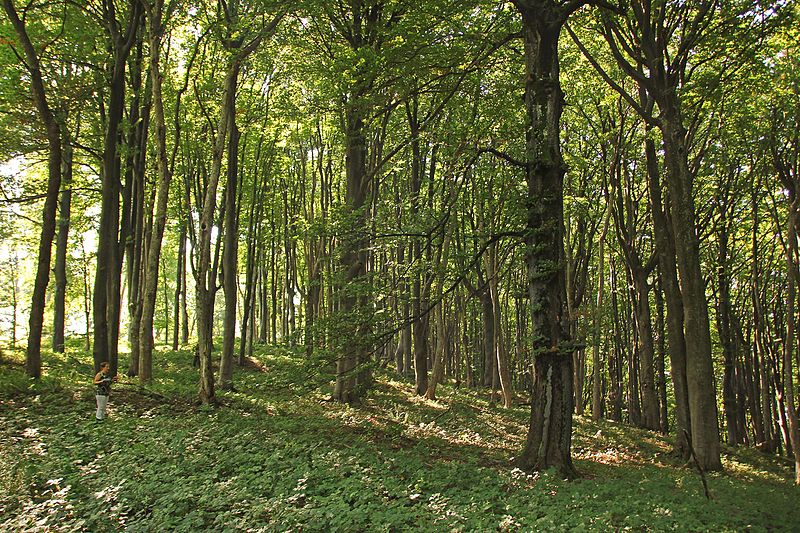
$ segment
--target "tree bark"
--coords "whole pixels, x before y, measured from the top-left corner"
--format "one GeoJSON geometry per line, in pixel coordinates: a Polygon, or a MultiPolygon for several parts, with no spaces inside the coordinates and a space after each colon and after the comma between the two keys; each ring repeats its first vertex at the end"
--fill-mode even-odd
{"type": "Polygon", "coordinates": [[[181,219],[180,224],[176,273],[176,281],[174,295],[173,332],[173,340],[172,347],[173,351],[177,351],[181,340],[181,307],[182,295],[184,288],[185,265],[186,251],[186,226],[181,219]]]}
{"type": "Polygon", "coordinates": [[[147,6],[147,16],[149,24],[150,43],[150,73],[152,84],[153,113],[155,125],[156,154],[156,164],[158,175],[157,201],[154,210],[152,227],[144,273],[144,285],[139,340],[140,349],[139,372],[140,383],[148,383],[152,378],[153,324],[155,309],[162,242],[166,223],[169,191],[172,175],[168,159],[166,140],[166,125],[162,92],[162,75],[160,69],[161,42],[163,34],[163,0],[157,0],[154,6],[147,6]]]}
{"type": "Polygon", "coordinates": [[[200,218],[196,288],[197,298],[198,350],[200,365],[199,399],[204,404],[216,404],[212,359],[213,340],[212,336],[213,314],[213,303],[216,282],[211,263],[211,238],[216,208],[216,196],[220,176],[226,137],[234,104],[237,81],[240,64],[237,58],[232,58],[226,72],[222,104],[212,156],[212,167],[205,190],[200,218]]]}
{"type": "Polygon", "coordinates": [[[65,346],[65,316],[66,312],[67,258],[68,237],[70,222],[73,151],[69,135],[64,135],[63,146],[63,159],[62,164],[63,172],[61,197],[59,207],[58,231],[56,238],[56,255],[54,271],[55,282],[53,315],[54,314],[52,347],[54,352],[63,353],[65,346]]]}
{"type": "Polygon", "coordinates": [[[366,173],[367,150],[364,129],[364,110],[360,107],[364,104],[358,101],[366,96],[359,92],[350,96],[354,100],[346,111],[346,188],[345,197],[348,215],[353,219],[351,234],[344,237],[340,268],[343,274],[343,288],[340,298],[340,311],[348,323],[340,347],[341,353],[336,364],[336,381],[333,396],[338,402],[351,404],[359,400],[360,394],[358,366],[367,360],[368,346],[367,338],[369,326],[359,312],[365,304],[365,296],[357,289],[366,282],[367,249],[368,243],[363,231],[367,226],[367,201],[370,183],[366,173]]]}
{"type": "Polygon", "coordinates": [[[534,377],[530,423],[525,447],[517,461],[526,470],[557,469],[563,477],[572,477],[576,475],[571,456],[572,416],[574,406],[572,348],[568,335],[565,305],[566,294],[564,262],[563,176],[565,172],[560,149],[560,119],[563,106],[563,94],[560,87],[558,53],[559,34],[568,14],[559,6],[549,1],[529,1],[515,0],[514,4],[522,14],[522,31],[525,48],[526,78],[525,92],[526,130],[526,172],[529,204],[527,217],[526,248],[534,357],[534,377]]]}
{"type": "Polygon", "coordinates": [[[653,430],[658,430],[660,426],[658,397],[656,393],[654,360],[655,355],[649,296],[650,286],[647,280],[647,272],[637,271],[634,275],[634,281],[636,300],[635,308],[636,316],[638,346],[637,348],[641,389],[642,417],[641,423],[643,427],[653,430]]]}
{"type": "Polygon", "coordinates": [[[675,236],[677,264],[680,275],[683,302],[687,357],[687,379],[693,446],[700,464],[706,471],[722,470],[720,454],[716,398],[711,350],[711,340],[705,286],[700,263],[699,240],[695,226],[696,217],[691,187],[692,175],[688,165],[688,152],[686,144],[686,132],[681,123],[680,105],[676,93],[666,88],[656,100],[662,113],[660,123],[664,140],[665,161],[672,202],[672,225],[675,236]]]}
{"type": "Polygon", "coordinates": [[[690,451],[685,432],[691,433],[686,365],[686,340],[684,335],[683,320],[684,315],[681,291],[678,282],[676,265],[674,235],[671,230],[663,200],[655,142],[649,139],[645,143],[651,211],[658,263],[659,275],[667,309],[666,322],[670,351],[670,370],[675,396],[676,434],[675,452],[685,459],[689,459],[690,451]]]}
{"type": "Polygon", "coordinates": [[[28,376],[37,379],[41,377],[41,339],[43,326],[46,290],[49,282],[52,241],[55,233],[57,209],[62,170],[61,129],[48,102],[45,86],[36,49],[30,39],[25,25],[20,19],[12,0],[4,0],[3,5],[21,44],[27,61],[26,67],[31,77],[31,84],[34,102],[46,133],[48,144],[48,182],[42,216],[42,227],[39,244],[37,266],[30,312],[28,345],[26,351],[25,371],[28,376]]]}
{"type": "Polygon", "coordinates": [[[800,191],[795,190],[788,212],[788,246],[786,252],[788,275],[788,291],[786,303],[786,335],[783,352],[783,394],[785,399],[787,430],[795,464],[795,483],[800,486],[800,427],[798,423],[798,411],[795,399],[793,366],[797,340],[796,327],[796,304],[798,296],[798,281],[800,281],[800,272],[797,260],[798,256],[797,234],[798,212],[800,208],[800,191]]]}
{"type": "Polygon", "coordinates": [[[94,329],[93,355],[95,370],[99,371],[100,362],[109,361],[112,375],[117,373],[117,349],[119,309],[119,284],[120,267],[118,262],[121,258],[119,247],[121,178],[119,149],[120,131],[124,111],[126,63],[140,26],[141,6],[139,0],[129,0],[128,17],[123,33],[119,33],[119,24],[113,2],[108,4],[109,9],[104,12],[113,54],[109,84],[109,99],[107,107],[102,168],[101,207],[93,301],[94,329]]]}
{"type": "Polygon", "coordinates": [[[239,138],[240,134],[236,124],[235,100],[230,111],[230,132],[227,159],[228,159],[226,195],[224,247],[222,264],[224,300],[225,304],[223,330],[223,345],[220,363],[219,388],[223,390],[231,390],[233,386],[233,367],[238,287],[238,248],[239,232],[237,200],[238,196],[238,166],[239,138]]]}
{"type": "Polygon", "coordinates": [[[602,231],[599,238],[598,253],[597,290],[596,303],[593,322],[592,365],[592,420],[597,421],[601,419],[603,414],[602,368],[600,358],[600,333],[602,328],[604,289],[606,273],[605,268],[605,242],[608,231],[611,212],[610,202],[605,211],[602,231]]]}

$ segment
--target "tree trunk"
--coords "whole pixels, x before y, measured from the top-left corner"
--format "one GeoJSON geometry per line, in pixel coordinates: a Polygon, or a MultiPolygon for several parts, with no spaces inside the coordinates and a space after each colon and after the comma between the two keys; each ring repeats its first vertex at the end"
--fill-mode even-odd
{"type": "Polygon", "coordinates": [[[622,323],[620,315],[619,291],[617,283],[617,271],[615,267],[615,263],[612,256],[610,261],[612,286],[611,290],[612,302],[613,324],[614,336],[613,349],[609,354],[609,360],[608,364],[609,374],[609,418],[614,421],[622,421],[622,362],[627,345],[625,342],[622,323]]]}
{"type": "Polygon", "coordinates": [[[683,323],[684,317],[682,298],[677,276],[674,238],[663,202],[655,143],[649,139],[645,142],[649,189],[655,246],[658,257],[658,269],[667,309],[666,322],[670,351],[670,370],[675,396],[676,435],[675,452],[684,459],[689,459],[690,451],[686,433],[691,434],[686,363],[686,342],[683,323]]]}
{"type": "Polygon", "coordinates": [[[185,268],[184,268],[186,253],[186,226],[182,220],[180,226],[177,260],[176,275],[176,282],[174,296],[173,333],[173,339],[172,350],[177,351],[180,343],[181,327],[181,298],[184,288],[184,282],[185,268]]]}
{"type": "Polygon", "coordinates": [[[799,266],[797,262],[798,253],[797,234],[798,212],[800,208],[800,191],[795,190],[788,211],[788,245],[786,252],[788,275],[788,292],[786,302],[786,336],[783,349],[783,395],[785,399],[786,419],[786,430],[789,435],[787,446],[790,442],[795,464],[795,483],[800,486],[800,427],[798,423],[798,410],[795,399],[793,366],[797,340],[796,335],[796,304],[798,296],[797,289],[800,278],[799,266]]]}
{"type": "Polygon", "coordinates": [[[634,274],[634,281],[636,300],[636,317],[638,345],[637,349],[641,390],[642,416],[641,422],[643,427],[653,430],[658,430],[660,426],[658,397],[656,393],[654,369],[654,339],[652,327],[649,297],[650,287],[647,281],[647,272],[637,270],[634,274]]]}
{"type": "Polygon", "coordinates": [[[600,358],[600,334],[602,327],[604,288],[606,275],[605,268],[605,243],[608,232],[611,210],[610,202],[604,215],[603,228],[599,238],[598,253],[597,289],[596,304],[593,321],[592,364],[592,420],[597,421],[601,419],[603,415],[602,405],[603,401],[602,382],[602,368],[600,358]]]}
{"type": "Polygon", "coordinates": [[[211,173],[206,187],[200,218],[199,253],[196,286],[197,298],[198,350],[200,365],[200,375],[199,398],[203,404],[216,404],[212,359],[213,340],[212,336],[213,318],[213,302],[215,294],[215,280],[211,263],[211,238],[216,208],[216,197],[230,116],[234,107],[237,80],[240,66],[238,59],[233,59],[227,70],[215,144],[213,148],[211,173]]]}
{"type": "Polygon", "coordinates": [[[738,403],[735,390],[736,368],[736,355],[734,348],[730,295],[730,284],[728,260],[728,249],[729,243],[727,225],[727,213],[723,210],[720,214],[720,220],[717,225],[719,229],[717,237],[718,242],[717,295],[717,327],[724,360],[723,388],[723,408],[726,424],[728,445],[733,446],[741,444],[743,436],[737,431],[738,409],[738,403]]]}
{"type": "Polygon", "coordinates": [[[486,266],[489,298],[492,306],[493,334],[492,358],[495,365],[497,377],[503,394],[503,406],[509,410],[513,405],[513,392],[507,354],[504,345],[501,316],[501,305],[498,287],[498,271],[496,243],[492,243],[484,256],[486,266]]]}
{"type": "Polygon", "coordinates": [[[63,186],[59,208],[58,232],[56,239],[56,255],[54,272],[55,282],[54,300],[53,352],[64,353],[65,335],[66,292],[67,278],[67,255],[68,235],[70,222],[72,174],[72,163],[73,151],[69,135],[65,135],[63,143],[63,176],[62,180],[63,186]]]}
{"type": "MultiPolygon", "coordinates": [[[[428,388],[428,334],[429,316],[422,316],[423,310],[427,305],[426,291],[428,274],[424,268],[413,271],[412,294],[412,308],[413,320],[412,327],[415,388],[416,394],[421,396],[425,394],[428,388]]],[[[406,108],[411,138],[411,209],[414,214],[418,213],[420,208],[420,196],[422,181],[423,166],[419,136],[418,105],[418,100],[415,96],[406,108]]],[[[422,266],[424,259],[419,238],[415,238],[412,245],[410,261],[422,266]]]]}
{"type": "Polygon", "coordinates": [[[19,18],[12,0],[4,0],[3,4],[6,12],[22,45],[30,76],[34,103],[47,135],[49,153],[48,160],[48,182],[42,216],[42,227],[39,244],[37,267],[30,312],[28,345],[26,351],[25,371],[28,376],[39,379],[41,375],[41,339],[43,326],[46,289],[49,282],[51,253],[51,245],[55,233],[57,209],[62,167],[61,134],[60,127],[48,103],[45,87],[36,50],[27,33],[25,25],[19,18]]]}
{"type": "Polygon", "coordinates": [[[483,378],[482,383],[484,387],[491,387],[497,370],[496,361],[496,355],[494,349],[495,343],[495,330],[494,309],[488,287],[479,296],[482,314],[483,338],[482,350],[483,356],[483,378]]]}
{"type": "Polygon", "coordinates": [[[700,464],[707,471],[722,469],[719,444],[719,435],[714,377],[711,355],[711,341],[704,279],[701,271],[698,236],[695,227],[696,218],[691,188],[692,174],[688,165],[688,153],[686,143],[686,132],[682,125],[680,107],[677,95],[673,90],[665,90],[657,100],[661,113],[660,125],[662,130],[669,188],[672,202],[672,224],[675,236],[677,265],[680,274],[683,302],[687,357],[687,378],[693,446],[700,464]]]}
{"type": "Polygon", "coordinates": [[[233,367],[238,287],[238,248],[239,232],[237,199],[238,195],[238,164],[239,140],[240,134],[236,124],[235,99],[230,110],[230,133],[227,159],[228,159],[226,195],[224,247],[222,268],[223,274],[223,287],[225,304],[223,330],[223,345],[220,363],[219,388],[223,390],[232,390],[233,367]]]}
{"type": "MultiPolygon", "coordinates": [[[[138,122],[137,128],[133,130],[129,144],[138,147],[138,153],[131,155],[132,163],[127,181],[130,188],[130,223],[133,233],[132,238],[127,244],[127,284],[128,296],[130,360],[127,375],[131,377],[138,375],[140,360],[140,344],[139,340],[142,308],[143,272],[144,255],[146,251],[145,244],[145,170],[147,135],[149,128],[148,104],[140,106],[139,95],[136,93],[131,104],[131,119],[138,122]],[[140,116],[139,107],[144,111],[144,116],[140,116]]],[[[134,84],[139,88],[141,82],[138,69],[136,69],[134,84]]],[[[137,45],[137,55],[142,55],[142,47],[137,45]]]]}
{"type": "MultiPolygon", "coordinates": [[[[368,227],[366,203],[369,196],[370,183],[366,171],[367,150],[364,129],[364,110],[359,106],[353,105],[346,110],[346,188],[345,197],[348,213],[352,220],[352,233],[343,238],[340,268],[343,273],[343,286],[340,298],[340,310],[347,322],[347,331],[343,331],[340,346],[341,352],[336,364],[336,381],[333,396],[338,402],[350,404],[358,400],[361,394],[358,367],[367,360],[368,348],[368,325],[360,312],[366,304],[362,286],[366,281],[367,252],[368,244],[367,237],[363,232],[368,227]]],[[[352,97],[357,101],[363,99],[365,95],[357,94],[352,97]]]]}
{"type": "Polygon", "coordinates": [[[669,434],[669,417],[666,370],[665,366],[666,354],[666,342],[664,312],[664,303],[661,285],[660,282],[653,292],[654,293],[656,308],[656,329],[658,336],[656,359],[655,363],[656,367],[656,375],[657,381],[656,385],[659,404],[659,431],[665,435],[669,434]]]}
{"type": "Polygon", "coordinates": [[[144,273],[144,284],[139,339],[140,350],[139,371],[139,383],[147,383],[152,379],[153,323],[155,311],[162,242],[166,223],[169,191],[172,175],[168,159],[166,140],[166,126],[162,90],[162,75],[160,69],[160,52],[163,33],[163,1],[157,0],[154,8],[148,5],[147,16],[149,22],[150,46],[150,72],[152,83],[153,112],[155,124],[156,156],[156,165],[158,174],[157,199],[155,203],[152,227],[144,273]]]}
{"type": "MultiPolygon", "coordinates": [[[[435,316],[437,333],[432,374],[425,393],[425,398],[433,400],[436,396],[436,389],[438,384],[442,381],[444,360],[446,354],[448,339],[445,323],[444,280],[441,278],[436,290],[435,300],[438,304],[435,316]]],[[[437,256],[435,271],[442,274],[449,261],[449,255],[451,236],[448,230],[448,224],[445,224],[442,244],[437,256]]]]}
{"type": "Polygon", "coordinates": [[[572,347],[568,335],[565,307],[566,292],[564,264],[563,177],[565,170],[561,157],[559,131],[563,100],[559,77],[558,48],[559,33],[568,13],[562,12],[562,8],[548,1],[523,2],[516,0],[515,4],[522,14],[526,69],[525,101],[526,117],[526,169],[529,201],[526,237],[526,248],[534,357],[534,377],[530,423],[525,447],[517,462],[526,470],[542,470],[555,467],[564,478],[576,476],[571,456],[572,416],[574,404],[573,387],[572,347]]]}
{"type": "Polygon", "coordinates": [[[760,269],[760,257],[758,237],[759,220],[757,187],[754,187],[751,193],[752,221],[751,248],[751,260],[752,268],[750,289],[753,306],[753,367],[754,371],[753,400],[755,404],[753,409],[756,443],[770,449],[772,440],[771,433],[771,416],[767,390],[768,382],[765,364],[763,336],[763,324],[760,285],[759,281],[760,269]]]}
{"type": "Polygon", "coordinates": [[[100,362],[109,361],[112,375],[117,373],[117,350],[119,307],[119,279],[120,267],[117,262],[121,257],[119,249],[121,175],[118,147],[125,100],[125,73],[127,60],[139,28],[141,3],[135,0],[130,0],[127,21],[124,35],[118,32],[119,26],[113,7],[104,13],[108,27],[112,33],[110,37],[114,60],[111,66],[111,78],[109,84],[109,99],[107,107],[102,166],[101,207],[93,301],[94,329],[93,355],[95,370],[99,371],[100,362]]]}

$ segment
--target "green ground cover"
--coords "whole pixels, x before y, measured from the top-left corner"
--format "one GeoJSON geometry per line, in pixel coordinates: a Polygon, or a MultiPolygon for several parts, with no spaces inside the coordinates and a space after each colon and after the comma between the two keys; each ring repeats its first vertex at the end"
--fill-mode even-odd
{"type": "Polygon", "coordinates": [[[513,468],[510,459],[523,442],[529,407],[507,410],[489,405],[485,393],[442,386],[439,401],[425,401],[412,396],[413,386],[389,375],[377,374],[375,387],[364,404],[353,408],[326,401],[331,387],[323,372],[288,350],[270,348],[234,376],[238,391],[220,393],[222,406],[213,410],[195,405],[196,379],[189,352],[163,352],[156,355],[155,382],[145,389],[123,377],[112,393],[109,419],[100,425],[94,422],[91,355],[72,350],[65,356],[45,356],[45,376],[38,384],[27,381],[19,363],[22,354],[6,352],[0,366],[0,531],[13,531],[493,531],[797,531],[800,527],[800,490],[792,484],[791,464],[750,449],[725,450],[725,472],[708,476],[712,500],[706,500],[699,475],[670,456],[668,441],[656,434],[606,422],[598,423],[576,416],[574,451],[581,478],[568,483],[547,473],[530,475],[513,468]]]}

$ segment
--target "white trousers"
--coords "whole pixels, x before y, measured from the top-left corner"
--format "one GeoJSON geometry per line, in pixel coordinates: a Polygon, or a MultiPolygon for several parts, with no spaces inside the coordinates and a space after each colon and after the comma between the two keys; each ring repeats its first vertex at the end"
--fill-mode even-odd
{"type": "Polygon", "coordinates": [[[106,416],[106,409],[108,401],[108,395],[96,395],[97,408],[96,415],[96,420],[103,420],[106,416]]]}

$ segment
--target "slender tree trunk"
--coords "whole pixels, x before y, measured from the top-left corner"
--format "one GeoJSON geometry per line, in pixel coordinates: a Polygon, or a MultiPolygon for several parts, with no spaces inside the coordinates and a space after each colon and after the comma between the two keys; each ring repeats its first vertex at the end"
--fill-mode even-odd
{"type": "Polygon", "coordinates": [[[239,232],[237,200],[238,196],[238,173],[239,131],[236,125],[236,111],[234,99],[233,107],[230,111],[230,132],[228,152],[228,161],[226,194],[225,225],[223,261],[223,286],[225,305],[223,331],[223,345],[220,363],[219,388],[223,390],[229,390],[233,388],[233,363],[235,343],[235,334],[238,288],[238,248],[239,232]]]}
{"type": "Polygon", "coordinates": [[[639,366],[638,371],[641,387],[642,418],[641,422],[643,427],[653,430],[658,430],[660,426],[659,415],[659,405],[655,385],[654,358],[655,352],[649,298],[650,287],[647,281],[646,272],[637,270],[634,274],[634,281],[636,300],[636,317],[638,345],[637,349],[639,366]]]}
{"type": "Polygon", "coordinates": [[[45,85],[41,72],[38,54],[27,33],[25,23],[20,20],[12,0],[4,0],[3,5],[24,51],[27,69],[31,78],[31,85],[35,106],[47,134],[48,146],[48,182],[42,216],[42,228],[40,237],[36,272],[30,313],[28,345],[26,351],[25,371],[28,376],[39,379],[41,375],[41,339],[43,326],[46,290],[49,280],[52,241],[55,233],[58,198],[61,181],[62,161],[61,138],[60,126],[53,113],[47,99],[45,85]]]}
{"type": "Polygon", "coordinates": [[[757,444],[771,451],[771,416],[767,390],[768,382],[764,357],[765,349],[762,340],[763,321],[761,307],[761,295],[759,279],[760,271],[760,257],[758,237],[759,216],[757,186],[751,191],[752,223],[751,246],[751,260],[752,268],[750,289],[753,306],[753,355],[754,383],[753,400],[755,404],[753,411],[756,440],[757,444]]]}
{"type": "Polygon", "coordinates": [[[656,330],[658,334],[657,350],[655,362],[656,370],[656,377],[657,381],[656,386],[659,403],[659,431],[666,435],[669,433],[669,415],[667,389],[667,383],[665,363],[666,357],[666,342],[664,314],[664,303],[661,285],[660,283],[654,291],[657,316],[656,317],[656,330]]]}
{"type": "Polygon", "coordinates": [[[730,281],[728,275],[728,235],[726,225],[727,214],[723,212],[720,216],[718,239],[718,262],[717,283],[718,287],[717,310],[717,328],[724,358],[723,391],[723,408],[726,424],[728,445],[735,446],[741,444],[742,437],[737,430],[738,410],[738,403],[735,391],[736,367],[736,354],[734,350],[734,342],[731,324],[730,281]]]}
{"type": "Polygon", "coordinates": [[[67,251],[71,204],[72,166],[73,149],[68,135],[65,134],[63,144],[63,159],[62,163],[63,173],[62,181],[63,185],[59,209],[58,232],[56,238],[56,255],[54,272],[55,276],[53,342],[53,351],[63,353],[65,341],[66,290],[67,282],[67,251]]]}
{"type": "Polygon", "coordinates": [[[184,269],[186,249],[186,228],[182,220],[181,222],[179,236],[177,264],[176,271],[176,282],[174,296],[173,333],[173,339],[172,350],[177,351],[180,343],[181,321],[181,298],[184,287],[184,283],[183,276],[186,274],[184,269]]]}
{"type": "Polygon", "coordinates": [[[626,346],[622,329],[622,321],[620,318],[620,305],[618,297],[617,273],[612,256],[611,265],[611,287],[614,337],[613,348],[609,354],[609,360],[608,364],[609,372],[609,418],[614,421],[622,421],[622,381],[621,362],[624,358],[623,353],[626,346]]]}
{"type": "Polygon", "coordinates": [[[686,340],[684,334],[684,316],[682,298],[677,275],[674,237],[667,216],[663,201],[655,143],[649,139],[645,142],[652,221],[658,259],[658,269],[667,309],[666,322],[670,351],[670,372],[673,384],[675,399],[676,431],[675,453],[687,460],[691,454],[685,433],[691,434],[686,363],[686,340]]]}
{"type": "Polygon", "coordinates": [[[84,314],[86,326],[84,348],[87,352],[91,350],[91,304],[92,298],[89,280],[88,266],[89,258],[87,257],[83,239],[81,239],[81,257],[83,284],[84,314]]]}
{"type": "Polygon", "coordinates": [[[492,386],[494,376],[497,370],[495,353],[494,349],[495,343],[495,331],[494,308],[492,304],[491,296],[487,287],[479,296],[482,314],[481,314],[483,330],[483,343],[482,347],[483,359],[483,378],[482,382],[483,386],[488,388],[492,386]]]}
{"type": "Polygon", "coordinates": [[[636,289],[630,267],[626,272],[626,279],[629,289],[627,293],[628,298],[624,300],[625,308],[625,314],[628,318],[628,323],[632,325],[630,329],[632,340],[631,344],[626,343],[627,367],[627,400],[628,420],[630,424],[642,427],[642,420],[639,360],[640,360],[639,321],[636,312],[636,289]]]}
{"type": "MultiPolygon", "coordinates": [[[[138,154],[131,154],[132,163],[128,181],[130,189],[130,220],[133,233],[132,238],[127,244],[127,278],[129,325],[130,362],[127,375],[132,377],[138,374],[140,361],[140,346],[139,339],[142,309],[143,271],[144,256],[146,252],[145,239],[145,174],[146,148],[149,126],[149,105],[140,105],[138,92],[131,103],[131,119],[138,122],[138,127],[133,130],[129,144],[139,148],[138,154]],[[144,116],[140,115],[139,108],[143,108],[144,116]]],[[[134,83],[137,87],[141,85],[139,69],[134,72],[136,79],[134,83]]],[[[142,55],[142,47],[137,45],[137,55],[142,55]]]]}
{"type": "Polygon", "coordinates": [[[604,290],[606,273],[605,268],[605,243],[608,232],[612,204],[608,203],[604,217],[603,228],[599,238],[598,253],[597,289],[596,304],[593,322],[592,365],[592,420],[596,421],[601,419],[603,415],[602,367],[600,357],[600,334],[602,327],[604,290]]]}
{"type": "MultiPolygon", "coordinates": [[[[449,342],[445,324],[445,302],[443,298],[444,292],[442,279],[436,289],[435,301],[439,302],[435,315],[436,319],[436,328],[438,333],[436,337],[436,348],[434,354],[434,359],[431,378],[428,383],[425,395],[426,399],[435,399],[437,385],[442,381],[444,360],[446,356],[446,347],[449,342]]],[[[437,258],[435,271],[441,273],[448,263],[451,237],[446,225],[444,229],[443,241],[439,252],[437,258]]]]}
{"type": "Polygon", "coordinates": [[[10,259],[10,267],[9,272],[11,279],[12,314],[11,324],[12,348],[16,348],[17,344],[17,335],[18,321],[17,321],[19,301],[18,296],[18,272],[19,262],[16,250],[15,249],[13,259],[10,259]]]}
{"type": "MultiPolygon", "coordinates": [[[[413,272],[412,293],[412,309],[413,321],[412,326],[413,348],[413,357],[416,395],[424,395],[428,388],[428,333],[429,317],[421,315],[427,304],[425,293],[426,282],[422,280],[427,277],[424,268],[413,272]]],[[[419,136],[418,109],[418,100],[415,96],[407,107],[407,114],[411,137],[411,205],[412,213],[418,213],[420,208],[420,195],[422,183],[423,166],[419,136]]],[[[412,245],[410,261],[421,265],[424,260],[421,244],[419,238],[415,238],[412,245]]]]}
{"type": "Polygon", "coordinates": [[[181,277],[181,317],[182,315],[181,324],[181,343],[184,345],[188,344],[190,333],[188,309],[187,300],[188,300],[187,287],[187,279],[186,264],[187,256],[185,253],[183,262],[178,266],[182,269],[183,273],[181,277]]]}
{"type": "Polygon", "coordinates": [[[160,52],[163,33],[163,0],[157,0],[153,8],[148,5],[147,16],[149,23],[150,45],[150,69],[152,84],[153,113],[155,123],[156,155],[156,164],[158,175],[157,199],[155,203],[152,227],[144,273],[144,284],[139,339],[140,350],[139,371],[139,383],[147,383],[152,379],[153,323],[155,311],[162,242],[166,223],[169,191],[172,175],[168,159],[166,140],[166,125],[162,92],[162,75],[160,69],[160,52]]]}
{"type": "Polygon", "coordinates": [[[711,356],[711,340],[704,280],[700,264],[699,239],[695,227],[696,219],[691,187],[692,175],[688,165],[688,152],[686,144],[686,132],[682,125],[680,107],[677,95],[674,91],[666,90],[657,99],[661,113],[661,127],[664,140],[665,159],[672,204],[672,224],[675,236],[677,265],[680,274],[683,302],[687,357],[687,378],[693,446],[700,464],[706,470],[721,470],[717,410],[713,368],[711,356]]]}
{"type": "Polygon", "coordinates": [[[800,282],[800,274],[798,263],[798,237],[797,233],[798,213],[800,206],[800,191],[794,191],[794,196],[788,211],[788,246],[786,252],[788,275],[788,292],[786,302],[786,337],[783,349],[783,394],[786,406],[786,430],[789,436],[786,448],[790,443],[795,464],[795,483],[800,486],[800,427],[798,423],[798,409],[795,399],[793,366],[797,340],[796,335],[796,324],[797,320],[796,309],[798,280],[800,282]]]}
{"type": "Polygon", "coordinates": [[[485,255],[489,298],[491,302],[493,325],[492,329],[494,334],[492,350],[493,361],[497,370],[496,374],[503,394],[503,406],[508,409],[513,406],[513,392],[507,354],[504,345],[501,316],[501,305],[498,286],[498,271],[496,243],[493,243],[485,255]]]}
{"type": "Polygon", "coordinates": [[[111,66],[111,78],[109,84],[109,99],[107,107],[101,175],[102,181],[100,222],[98,239],[97,262],[93,299],[94,329],[93,356],[96,372],[101,362],[109,361],[112,375],[117,373],[117,341],[119,323],[112,323],[118,320],[119,279],[115,279],[119,271],[118,261],[121,256],[119,249],[121,175],[119,150],[120,132],[124,109],[126,63],[140,25],[141,3],[135,0],[129,0],[129,11],[124,35],[120,34],[113,3],[108,4],[112,8],[104,13],[109,31],[114,60],[111,66]]]}
{"type": "Polygon", "coordinates": [[[212,336],[213,318],[213,304],[216,281],[212,267],[211,254],[211,236],[216,208],[216,196],[218,187],[227,132],[230,122],[230,114],[234,108],[235,92],[240,65],[238,59],[233,59],[227,70],[221,109],[217,130],[217,135],[213,149],[212,168],[206,188],[200,217],[199,254],[196,285],[197,299],[198,348],[200,364],[200,376],[199,399],[204,404],[216,404],[212,360],[213,340],[212,336]]]}

